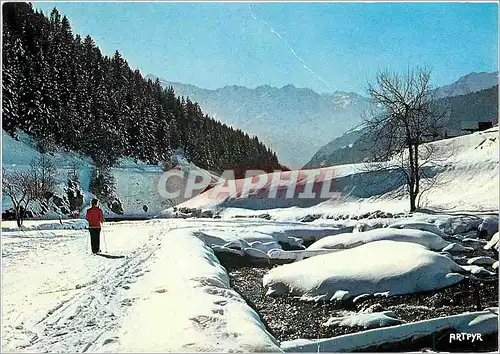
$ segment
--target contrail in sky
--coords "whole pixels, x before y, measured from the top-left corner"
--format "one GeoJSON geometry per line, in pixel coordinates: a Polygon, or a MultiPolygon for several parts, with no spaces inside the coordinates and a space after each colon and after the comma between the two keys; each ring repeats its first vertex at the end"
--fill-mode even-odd
{"type": "Polygon", "coordinates": [[[291,46],[286,39],[281,36],[269,23],[262,19],[258,17],[252,9],[251,5],[249,3],[248,7],[253,18],[255,20],[262,23],[269,28],[270,31],[275,35],[284,43],[293,55],[302,65],[302,67],[308,71],[315,77],[319,80],[326,86],[327,86],[331,93],[334,89],[319,75],[309,67],[307,66],[305,62],[301,57],[291,46]]]}

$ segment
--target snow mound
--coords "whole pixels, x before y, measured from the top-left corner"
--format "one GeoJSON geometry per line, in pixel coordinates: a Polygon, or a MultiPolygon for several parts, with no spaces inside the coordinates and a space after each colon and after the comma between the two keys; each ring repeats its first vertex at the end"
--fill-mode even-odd
{"type": "Polygon", "coordinates": [[[382,228],[380,229],[375,229],[363,232],[349,233],[340,234],[323,238],[310,245],[307,249],[310,250],[319,249],[352,248],[364,244],[377,241],[385,240],[414,243],[421,245],[433,250],[440,250],[449,245],[449,243],[434,233],[426,231],[411,229],[382,228]]]}
{"type": "Polygon", "coordinates": [[[218,261],[212,250],[191,232],[182,229],[178,229],[164,234],[161,240],[161,246],[148,273],[139,279],[130,290],[135,303],[120,330],[118,347],[109,347],[112,352],[255,352],[280,351],[277,341],[267,332],[257,313],[248,306],[243,298],[230,287],[229,278],[225,270],[218,261]]]}
{"type": "Polygon", "coordinates": [[[438,235],[442,237],[447,235],[444,232],[435,225],[430,223],[417,222],[413,221],[400,221],[389,225],[390,228],[405,229],[414,229],[431,232],[438,235]]]}
{"type": "MultiPolygon", "coordinates": [[[[47,221],[29,220],[25,221],[21,230],[25,231],[36,230],[48,230],[71,229],[85,229],[88,227],[88,223],[86,220],[78,219],[73,220],[47,221]]],[[[15,222],[12,221],[2,222],[2,232],[16,231],[20,230],[15,222]]]]}
{"type": "Polygon", "coordinates": [[[474,249],[470,247],[466,247],[461,245],[457,243],[450,243],[449,245],[442,249],[444,250],[441,251],[448,252],[464,252],[473,251],[474,249]]]}
{"type": "Polygon", "coordinates": [[[468,259],[467,263],[471,265],[491,265],[495,263],[495,259],[485,256],[477,256],[479,257],[475,257],[468,259]]]}
{"type": "Polygon", "coordinates": [[[388,296],[433,290],[460,282],[465,277],[454,272],[464,272],[462,268],[449,258],[431,251],[423,246],[414,243],[398,242],[384,240],[374,242],[339,252],[309,258],[302,261],[273,268],[263,277],[263,283],[268,289],[267,295],[283,295],[287,294],[301,296],[303,300],[343,300],[363,294],[372,294],[383,293],[388,296]]]}
{"type": "Polygon", "coordinates": [[[350,316],[338,317],[334,317],[330,318],[327,322],[322,325],[327,326],[335,326],[354,327],[358,326],[367,329],[390,326],[405,323],[405,321],[398,319],[395,314],[391,311],[382,311],[384,312],[363,313],[350,316]]]}
{"type": "Polygon", "coordinates": [[[461,267],[466,271],[470,272],[472,274],[477,276],[482,277],[494,276],[496,274],[487,270],[483,267],[475,265],[465,265],[461,267]]]}

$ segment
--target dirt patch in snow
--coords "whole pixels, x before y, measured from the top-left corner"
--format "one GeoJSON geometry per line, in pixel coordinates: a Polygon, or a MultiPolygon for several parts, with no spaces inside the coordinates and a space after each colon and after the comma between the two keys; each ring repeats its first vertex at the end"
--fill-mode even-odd
{"type": "MultiPolygon", "coordinates": [[[[411,322],[458,314],[469,311],[475,311],[490,307],[498,306],[498,280],[497,276],[486,279],[473,277],[453,286],[431,292],[390,297],[367,297],[354,303],[353,301],[313,303],[302,302],[295,297],[288,296],[276,298],[265,296],[266,289],[262,286],[262,279],[269,269],[278,265],[252,262],[247,262],[241,257],[218,256],[221,262],[226,268],[230,277],[232,287],[243,296],[249,305],[260,314],[262,320],[271,334],[281,342],[300,338],[315,339],[332,337],[362,331],[363,327],[327,327],[322,325],[331,317],[341,317],[361,310],[374,312],[392,310],[400,319],[411,322]]],[[[483,342],[477,342],[473,344],[449,345],[441,338],[445,335],[448,339],[447,332],[415,340],[411,340],[378,348],[369,348],[369,351],[382,351],[420,350],[424,348],[431,348],[435,350],[460,351],[489,351],[498,349],[498,341],[496,335],[487,337],[483,342]]]]}

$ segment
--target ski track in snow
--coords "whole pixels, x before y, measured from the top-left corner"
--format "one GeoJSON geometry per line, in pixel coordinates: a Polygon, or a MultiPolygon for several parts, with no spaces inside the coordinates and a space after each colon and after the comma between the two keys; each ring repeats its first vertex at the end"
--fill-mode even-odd
{"type": "Polygon", "coordinates": [[[10,351],[36,352],[43,351],[84,352],[98,350],[95,344],[103,339],[104,343],[113,342],[112,338],[102,338],[110,335],[118,326],[121,317],[134,302],[134,298],[126,296],[129,285],[144,273],[146,263],[158,247],[158,239],[168,228],[168,223],[146,222],[140,229],[142,234],[134,240],[134,225],[128,225],[129,230],[123,230],[124,225],[107,225],[105,235],[109,250],[120,249],[113,255],[121,257],[113,259],[89,254],[88,230],[61,230],[57,232],[51,231],[7,232],[2,235],[4,256],[2,264],[3,322],[2,349],[10,351]],[[116,247],[120,235],[130,241],[129,249],[116,247]]]}

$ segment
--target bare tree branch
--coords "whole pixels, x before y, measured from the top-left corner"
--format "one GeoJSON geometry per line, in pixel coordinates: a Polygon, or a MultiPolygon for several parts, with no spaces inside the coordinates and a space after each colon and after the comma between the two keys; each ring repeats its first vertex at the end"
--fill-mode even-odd
{"type": "Polygon", "coordinates": [[[378,72],[375,84],[368,84],[368,91],[375,106],[382,108],[381,112],[374,112],[364,119],[365,133],[362,139],[368,151],[368,159],[370,163],[365,165],[366,170],[392,170],[397,171],[404,181],[408,193],[410,197],[410,211],[416,210],[420,200],[420,193],[426,192],[438,182],[426,183],[436,175],[426,173],[426,168],[431,165],[441,157],[436,150],[435,145],[425,144],[442,135],[443,129],[442,121],[447,112],[438,113],[432,94],[432,89],[430,84],[431,70],[423,68],[410,69],[403,75],[386,71],[378,72]]]}

